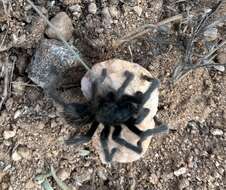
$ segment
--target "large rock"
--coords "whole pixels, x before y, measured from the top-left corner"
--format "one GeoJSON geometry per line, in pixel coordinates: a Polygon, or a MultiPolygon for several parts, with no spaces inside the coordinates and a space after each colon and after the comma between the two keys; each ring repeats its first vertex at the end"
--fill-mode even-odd
{"type": "MultiPolygon", "coordinates": [[[[87,99],[91,99],[91,88],[92,84],[96,77],[100,76],[103,68],[107,68],[107,76],[100,89],[99,88],[99,93],[102,95],[107,93],[110,89],[110,88],[117,89],[120,87],[125,79],[124,72],[127,70],[133,73],[135,77],[126,89],[125,93],[128,94],[133,95],[136,91],[140,91],[145,92],[148,88],[150,86],[150,82],[142,79],[141,76],[144,75],[152,77],[150,73],[144,68],[137,64],[117,59],[115,59],[102,62],[97,64],[92,67],[92,73],[88,71],[81,81],[81,87],[83,92],[87,99]]],[[[143,144],[143,151],[140,155],[126,148],[121,146],[113,141],[110,134],[108,145],[110,151],[113,147],[117,147],[119,150],[115,155],[112,161],[121,162],[131,162],[136,160],[142,157],[147,150],[150,142],[150,138],[146,140],[143,144]]],[[[143,107],[150,108],[150,113],[137,127],[142,130],[153,129],[155,125],[153,118],[156,114],[158,105],[158,95],[159,93],[157,88],[152,94],[150,98],[143,107]]],[[[101,147],[99,133],[101,129],[99,129],[93,138],[92,142],[100,157],[103,163],[105,163],[104,155],[101,147]]],[[[124,126],[121,136],[129,142],[135,145],[139,139],[138,137],[125,127],[124,126]]]]}

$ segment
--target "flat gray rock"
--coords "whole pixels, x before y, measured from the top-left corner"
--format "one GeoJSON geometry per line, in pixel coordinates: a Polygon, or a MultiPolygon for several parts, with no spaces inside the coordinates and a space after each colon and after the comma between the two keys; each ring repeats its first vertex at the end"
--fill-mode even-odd
{"type": "Polygon", "coordinates": [[[62,74],[69,70],[78,66],[79,64],[76,57],[70,50],[65,47],[63,43],[57,40],[53,40],[44,39],[40,44],[36,51],[30,64],[27,71],[28,72],[28,76],[31,80],[42,88],[49,83],[51,79],[50,74],[51,73],[50,69],[53,65],[54,67],[58,73],[62,74]]]}

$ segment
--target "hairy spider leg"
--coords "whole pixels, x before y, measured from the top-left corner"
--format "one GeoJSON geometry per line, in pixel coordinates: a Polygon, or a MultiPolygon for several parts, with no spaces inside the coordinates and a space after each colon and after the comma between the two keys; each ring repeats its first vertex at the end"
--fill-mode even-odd
{"type": "Polygon", "coordinates": [[[142,109],[142,108],[147,101],[150,97],[154,90],[159,87],[160,83],[159,80],[155,79],[153,79],[151,84],[145,93],[143,93],[142,98],[141,104],[139,105],[138,110],[141,111],[142,109]]]}
{"type": "MultiPolygon", "coordinates": [[[[116,142],[122,146],[123,146],[139,154],[142,152],[142,148],[141,145],[136,146],[128,142],[122,138],[120,137],[122,129],[123,128],[119,125],[114,126],[115,128],[115,129],[112,135],[112,139],[116,142]]],[[[143,132],[138,129],[138,128],[136,129],[140,131],[138,132],[143,132]]]]}
{"type": "Polygon", "coordinates": [[[68,145],[77,144],[77,145],[89,142],[93,136],[95,132],[98,127],[99,123],[96,121],[94,121],[91,126],[89,130],[85,135],[81,135],[80,137],[75,138],[71,138],[67,140],[65,140],[65,143],[68,145]]]}
{"type": "Polygon", "coordinates": [[[143,132],[143,131],[139,129],[139,128],[134,125],[134,121],[136,121],[134,119],[130,119],[130,120],[125,123],[125,124],[129,130],[136,134],[136,135],[140,137],[143,132]]]}
{"type": "MultiPolygon", "coordinates": [[[[163,124],[159,124],[161,123],[159,121],[157,124],[159,127],[153,129],[149,129],[145,131],[143,131],[138,128],[134,125],[136,123],[136,119],[134,118],[131,119],[125,123],[128,129],[134,133],[138,136],[140,137],[140,139],[137,143],[137,147],[142,150],[142,145],[143,141],[145,141],[148,137],[161,133],[168,133],[169,129],[167,128],[169,127],[163,124]]],[[[141,118],[144,116],[140,116],[141,118]]],[[[153,119],[156,120],[156,118],[153,119]]],[[[149,110],[148,108],[147,110],[149,110]]]]}
{"type": "Polygon", "coordinates": [[[106,162],[111,162],[113,157],[117,150],[117,148],[113,148],[111,151],[111,153],[109,153],[108,143],[108,139],[110,132],[110,126],[104,125],[104,129],[101,132],[100,136],[100,140],[102,147],[102,148],[104,152],[106,162]]]}
{"type": "Polygon", "coordinates": [[[122,94],[123,95],[126,88],[132,80],[133,80],[134,76],[131,72],[127,71],[125,71],[124,74],[126,78],[122,85],[121,86],[117,91],[116,96],[117,98],[121,98],[122,94]]]}
{"type": "Polygon", "coordinates": [[[145,131],[140,135],[140,139],[137,144],[140,145],[149,137],[157,134],[164,133],[168,133],[169,129],[168,126],[167,126],[163,124],[159,126],[159,127],[151,129],[149,129],[145,131]]]}

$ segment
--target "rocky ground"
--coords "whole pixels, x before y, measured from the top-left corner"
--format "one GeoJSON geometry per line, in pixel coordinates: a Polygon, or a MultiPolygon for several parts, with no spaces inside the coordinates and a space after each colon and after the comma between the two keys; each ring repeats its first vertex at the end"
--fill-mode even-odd
{"type": "MultiPolygon", "coordinates": [[[[1,0],[0,8],[0,94],[4,95],[6,73],[9,73],[11,90],[8,91],[8,96],[0,112],[0,189],[7,190],[41,189],[40,185],[34,180],[37,175],[45,173],[51,164],[56,170],[59,177],[72,189],[127,189],[131,190],[156,189],[185,189],[189,190],[196,189],[226,189],[226,131],[225,127],[226,119],[226,75],[223,67],[200,68],[188,73],[185,77],[172,84],[172,74],[176,65],[182,62],[184,41],[178,34],[179,23],[169,25],[158,32],[150,32],[115,49],[111,46],[113,42],[137,28],[149,23],[153,24],[176,15],[192,12],[200,13],[216,5],[217,1],[207,0],[188,1],[142,0],[127,0],[123,1],[113,0],[106,1],[80,0],[67,0],[53,1],[35,0],[34,2],[43,13],[50,19],[55,18],[55,23],[63,19],[62,35],[80,51],[81,58],[90,65],[112,58],[118,58],[137,63],[149,70],[152,75],[161,81],[158,117],[170,126],[172,132],[167,135],[152,138],[148,151],[143,158],[132,163],[125,164],[113,163],[109,165],[103,165],[91,144],[77,146],[66,146],[63,141],[73,133],[77,133],[84,130],[74,129],[70,123],[66,122],[58,105],[46,96],[41,88],[31,81],[28,75],[30,63],[43,38],[58,38],[25,0],[15,1],[1,0]],[[56,17],[60,12],[60,16],[56,17]]],[[[84,100],[80,87],[81,76],[85,74],[85,68],[79,68],[71,75],[76,77],[70,80],[70,93],[63,92],[66,98],[77,101],[84,100]]],[[[206,39],[211,47],[212,40],[224,40],[226,35],[224,23],[216,27],[217,32],[206,32],[205,36],[212,39],[206,39]]],[[[215,62],[225,64],[226,46],[217,51],[215,62]]],[[[196,44],[196,50],[194,54],[201,55],[205,44],[201,39],[196,44]]],[[[217,17],[224,15],[226,8],[224,3],[216,13],[217,17]]],[[[52,178],[48,178],[51,186],[60,189],[52,178]]],[[[185,26],[183,31],[187,31],[185,26]]]]}

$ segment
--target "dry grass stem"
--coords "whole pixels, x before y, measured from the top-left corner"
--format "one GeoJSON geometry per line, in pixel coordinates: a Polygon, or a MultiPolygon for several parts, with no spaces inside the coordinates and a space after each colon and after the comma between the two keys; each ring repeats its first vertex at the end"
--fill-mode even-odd
{"type": "Polygon", "coordinates": [[[202,67],[221,66],[226,66],[226,64],[222,64],[214,63],[213,60],[216,56],[216,51],[226,44],[226,40],[219,43],[215,48],[213,45],[213,49],[209,51],[206,55],[198,60],[196,64],[193,64],[193,57],[195,56],[193,52],[194,48],[194,44],[197,40],[203,33],[205,31],[209,28],[214,27],[226,19],[226,16],[221,17],[215,20],[215,21],[208,25],[206,24],[209,19],[217,12],[224,1],[220,1],[211,9],[212,10],[207,12],[203,15],[202,16],[201,20],[199,20],[194,28],[192,28],[192,34],[190,38],[188,41],[187,45],[184,59],[182,64],[177,65],[173,73],[173,81],[175,82],[180,79],[192,70],[202,67]]]}
{"type": "Polygon", "coordinates": [[[122,45],[123,43],[128,42],[144,35],[148,33],[149,32],[154,31],[152,30],[157,29],[162,26],[172,22],[178,21],[183,19],[183,17],[180,13],[179,15],[174,16],[164,20],[156,24],[147,24],[140,27],[134,31],[126,35],[120,39],[117,40],[113,42],[112,47],[115,49],[122,45]]]}

